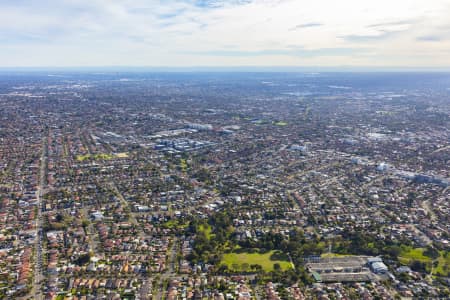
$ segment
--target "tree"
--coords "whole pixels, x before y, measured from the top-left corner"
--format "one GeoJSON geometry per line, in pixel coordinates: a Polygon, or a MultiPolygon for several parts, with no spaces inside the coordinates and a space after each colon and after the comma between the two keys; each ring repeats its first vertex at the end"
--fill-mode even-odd
{"type": "Polygon", "coordinates": [[[413,192],[409,192],[407,196],[406,203],[408,207],[412,207],[413,204],[416,197],[416,194],[413,192]]]}
{"type": "Polygon", "coordinates": [[[392,259],[396,259],[400,254],[401,252],[401,248],[398,246],[394,245],[392,246],[387,246],[384,250],[392,259]]]}
{"type": "Polygon", "coordinates": [[[412,261],[412,262],[410,266],[413,271],[425,273],[426,271],[426,264],[420,261],[416,260],[412,261]]]}
{"type": "Polygon", "coordinates": [[[241,265],[243,271],[245,272],[249,270],[249,264],[247,263],[243,263],[242,266],[241,265]]]}
{"type": "Polygon", "coordinates": [[[82,255],[75,260],[74,263],[77,265],[82,266],[86,264],[90,261],[90,255],[88,254],[84,254],[82,255]]]}
{"type": "Polygon", "coordinates": [[[224,274],[228,272],[228,266],[225,264],[221,264],[223,265],[220,265],[217,271],[220,274],[224,274]]]}
{"type": "Polygon", "coordinates": [[[281,271],[281,267],[279,263],[274,263],[273,266],[274,270],[277,271],[281,271]]]}
{"type": "Polygon", "coordinates": [[[233,262],[232,267],[234,271],[238,271],[240,269],[240,265],[236,263],[234,263],[233,262]]]}
{"type": "Polygon", "coordinates": [[[433,259],[437,259],[440,255],[438,250],[437,250],[432,246],[427,246],[423,253],[424,255],[433,259]]]}

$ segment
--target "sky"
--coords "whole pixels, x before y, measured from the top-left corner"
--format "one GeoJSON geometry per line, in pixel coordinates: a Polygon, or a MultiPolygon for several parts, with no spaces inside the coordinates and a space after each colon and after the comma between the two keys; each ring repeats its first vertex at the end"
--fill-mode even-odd
{"type": "Polygon", "coordinates": [[[228,0],[0,0],[0,67],[62,67],[117,66],[179,67],[262,66],[337,67],[341,66],[362,67],[450,68],[450,0],[228,0]]]}

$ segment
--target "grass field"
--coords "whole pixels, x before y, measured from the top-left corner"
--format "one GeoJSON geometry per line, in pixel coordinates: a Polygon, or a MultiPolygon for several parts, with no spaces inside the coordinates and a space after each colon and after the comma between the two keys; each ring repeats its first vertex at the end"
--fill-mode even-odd
{"type": "Polygon", "coordinates": [[[287,270],[292,268],[291,264],[288,260],[287,256],[281,253],[281,254],[274,251],[270,251],[265,253],[251,253],[245,252],[239,253],[233,252],[224,254],[221,263],[223,265],[227,265],[230,270],[235,271],[250,271],[250,266],[256,264],[260,265],[264,271],[268,272],[274,270],[274,264],[277,263],[279,264],[282,270],[287,270]]]}
{"type": "Polygon", "coordinates": [[[411,260],[418,260],[424,262],[432,261],[431,260],[431,258],[424,255],[423,254],[423,253],[425,249],[423,248],[422,248],[402,247],[402,251],[399,256],[400,257],[404,259],[411,260]]]}
{"type": "Polygon", "coordinates": [[[450,253],[449,251],[445,252],[446,251],[440,251],[440,256],[438,259],[438,266],[433,270],[433,274],[438,274],[438,273],[444,276],[448,277],[450,273],[450,253]],[[446,255],[444,254],[447,253],[446,255]]]}
{"type": "MultiPolygon", "coordinates": [[[[425,249],[423,248],[402,247],[402,251],[399,256],[399,260],[401,263],[406,265],[410,263],[414,260],[420,261],[431,265],[433,259],[424,255],[423,253],[425,249]]],[[[436,268],[433,268],[433,275],[437,275],[438,273],[444,276],[448,276],[450,272],[450,251],[439,251],[440,256],[437,259],[438,264],[436,268]]]]}
{"type": "Polygon", "coordinates": [[[117,153],[116,156],[118,158],[127,158],[129,157],[128,153],[124,152],[120,152],[122,153],[117,153]]]}
{"type": "Polygon", "coordinates": [[[83,161],[91,159],[92,160],[109,160],[115,158],[126,158],[128,157],[128,153],[122,152],[123,153],[111,154],[103,153],[93,154],[77,155],[76,158],[77,161],[83,161]]]}
{"type": "Polygon", "coordinates": [[[323,253],[322,255],[321,253],[321,258],[332,258],[341,257],[345,257],[354,256],[349,254],[345,254],[329,253],[323,253]]]}

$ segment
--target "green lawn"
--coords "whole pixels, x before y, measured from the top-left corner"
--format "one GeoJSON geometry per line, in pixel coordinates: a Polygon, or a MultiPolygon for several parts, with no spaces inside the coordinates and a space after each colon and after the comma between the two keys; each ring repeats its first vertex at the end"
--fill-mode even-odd
{"type": "Polygon", "coordinates": [[[321,253],[321,258],[332,258],[345,257],[354,256],[350,254],[346,254],[330,253],[323,253],[322,255],[321,253]]]}
{"type": "Polygon", "coordinates": [[[279,264],[282,270],[292,269],[292,264],[288,261],[288,258],[285,254],[274,251],[270,251],[265,253],[251,253],[245,252],[239,253],[233,252],[224,254],[222,258],[221,265],[227,265],[230,270],[237,271],[250,271],[250,266],[254,264],[260,265],[264,271],[268,272],[274,270],[274,264],[277,263],[279,264]]]}
{"type": "Polygon", "coordinates": [[[118,158],[128,158],[129,156],[129,154],[125,152],[120,152],[122,153],[117,153],[116,156],[118,158]]]}
{"type": "Polygon", "coordinates": [[[422,248],[402,247],[402,251],[399,256],[401,258],[409,260],[418,260],[424,262],[432,261],[431,260],[431,258],[423,255],[423,253],[425,249],[423,248],[422,248]]]}
{"type": "Polygon", "coordinates": [[[212,233],[212,227],[208,224],[203,224],[199,226],[198,229],[200,232],[204,232],[207,238],[210,239],[212,238],[210,237],[215,236],[212,233]]]}
{"type": "Polygon", "coordinates": [[[440,256],[438,259],[438,266],[433,270],[433,274],[435,274],[439,273],[444,276],[446,276],[448,277],[450,273],[450,251],[440,251],[440,256]]]}
{"type": "Polygon", "coordinates": [[[177,219],[172,219],[162,224],[162,227],[172,229],[183,229],[187,227],[189,225],[186,223],[181,222],[177,219]]]}
{"type": "MultiPolygon", "coordinates": [[[[432,258],[425,256],[423,253],[425,249],[423,248],[415,248],[402,246],[402,251],[399,256],[399,260],[401,263],[406,265],[410,263],[414,260],[420,261],[429,264],[433,261],[432,258]]],[[[433,274],[435,275],[439,273],[444,276],[448,276],[450,273],[450,251],[439,251],[440,255],[438,259],[437,257],[438,264],[436,268],[433,268],[433,274]]]]}
{"type": "Polygon", "coordinates": [[[101,160],[108,160],[113,158],[114,156],[110,154],[102,153],[98,153],[100,154],[94,154],[78,155],[76,158],[76,160],[81,161],[88,160],[86,159],[101,160]]]}
{"type": "Polygon", "coordinates": [[[101,153],[93,154],[77,155],[76,158],[77,161],[84,161],[89,159],[96,160],[109,160],[115,158],[125,158],[129,157],[128,153],[124,152],[120,153],[114,154],[101,153]]]}

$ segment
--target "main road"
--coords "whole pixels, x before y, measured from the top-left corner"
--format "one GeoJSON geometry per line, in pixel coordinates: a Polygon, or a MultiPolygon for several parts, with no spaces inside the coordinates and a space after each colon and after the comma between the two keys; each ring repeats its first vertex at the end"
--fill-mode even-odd
{"type": "Polygon", "coordinates": [[[43,256],[45,255],[43,249],[43,230],[42,199],[46,185],[47,169],[48,145],[48,135],[46,134],[43,139],[42,146],[42,151],[40,159],[39,180],[37,189],[36,194],[36,200],[37,214],[35,224],[36,229],[34,270],[34,277],[33,284],[31,292],[31,297],[34,299],[39,300],[43,299],[42,287],[42,283],[44,279],[43,270],[43,256]]]}

